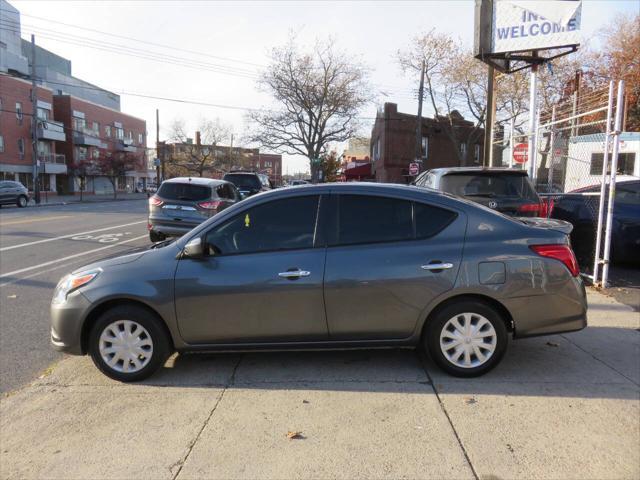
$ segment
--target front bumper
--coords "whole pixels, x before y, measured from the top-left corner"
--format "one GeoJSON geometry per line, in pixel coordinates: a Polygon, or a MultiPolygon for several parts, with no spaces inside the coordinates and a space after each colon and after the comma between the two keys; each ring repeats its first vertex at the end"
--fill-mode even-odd
{"type": "Polygon", "coordinates": [[[91,305],[84,295],[79,291],[75,291],[68,295],[66,303],[60,304],[51,304],[50,310],[51,320],[51,343],[53,348],[58,351],[76,355],[82,355],[85,353],[82,348],[82,329],[86,315],[91,305]]]}

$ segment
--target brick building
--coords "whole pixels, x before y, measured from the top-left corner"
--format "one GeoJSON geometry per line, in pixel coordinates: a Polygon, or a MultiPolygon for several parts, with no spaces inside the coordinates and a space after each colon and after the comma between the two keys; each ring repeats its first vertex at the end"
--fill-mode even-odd
{"type": "MultiPolygon", "coordinates": [[[[146,155],[146,121],[69,95],[53,95],[54,120],[63,125],[68,135],[66,142],[57,142],[56,151],[65,155],[68,165],[72,166],[82,161],[97,161],[101,156],[116,153],[128,153],[135,159],[135,169],[128,172],[116,181],[118,189],[132,191],[140,184],[144,185],[153,178],[154,174],[148,171],[146,155]]],[[[86,179],[85,191],[96,193],[111,193],[113,188],[108,178],[93,174],[86,179]]],[[[63,176],[57,184],[57,191],[77,192],[80,186],[77,179],[68,179],[63,176]]]]}
{"type": "Polygon", "coordinates": [[[194,152],[194,156],[198,159],[198,148],[208,156],[212,151],[213,155],[212,160],[206,162],[213,167],[205,168],[204,176],[214,178],[221,178],[227,171],[243,169],[267,174],[274,185],[282,185],[282,155],[276,154],[261,153],[259,148],[253,148],[233,147],[221,145],[199,145],[199,132],[196,132],[195,141],[188,139],[184,142],[176,142],[172,143],[160,142],[157,156],[167,162],[177,159],[182,155],[182,161],[188,161],[189,152],[194,152]]]}
{"type": "MultiPolygon", "coordinates": [[[[398,112],[396,103],[385,103],[383,110],[378,112],[372,131],[370,149],[375,177],[377,182],[408,183],[413,177],[409,176],[409,164],[416,161],[416,136],[417,116],[398,112]]],[[[475,128],[474,123],[464,119],[457,111],[451,113],[451,121],[455,126],[459,143],[455,145],[444,130],[442,125],[450,121],[449,117],[442,117],[438,119],[422,118],[422,170],[441,167],[482,165],[482,155],[484,130],[475,128]],[[466,162],[460,159],[466,157],[466,162]]]]}

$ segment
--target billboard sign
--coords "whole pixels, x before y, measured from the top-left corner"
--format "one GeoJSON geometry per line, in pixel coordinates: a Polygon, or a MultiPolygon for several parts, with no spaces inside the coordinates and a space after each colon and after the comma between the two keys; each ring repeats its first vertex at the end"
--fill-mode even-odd
{"type": "Polygon", "coordinates": [[[580,31],[582,2],[578,0],[563,0],[543,1],[521,0],[494,0],[492,31],[492,44],[491,53],[500,53],[541,50],[580,44],[580,31]]]}

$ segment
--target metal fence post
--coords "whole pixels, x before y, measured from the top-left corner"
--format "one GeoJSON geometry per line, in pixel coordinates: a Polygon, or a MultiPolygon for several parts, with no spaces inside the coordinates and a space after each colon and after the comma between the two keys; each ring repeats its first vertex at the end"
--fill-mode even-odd
{"type": "Polygon", "coordinates": [[[548,180],[547,193],[553,193],[554,160],[555,152],[555,132],[556,128],[554,123],[556,119],[556,107],[555,104],[552,108],[551,124],[550,135],[550,149],[547,155],[548,175],[548,180]]]}
{"type": "Polygon", "coordinates": [[[592,280],[595,286],[598,282],[598,278],[600,263],[600,259],[602,236],[602,226],[604,215],[604,199],[606,194],[607,174],[607,169],[609,161],[609,156],[611,129],[611,121],[613,104],[614,88],[614,82],[612,79],[609,84],[607,111],[606,128],[601,179],[601,186],[598,213],[594,259],[593,273],[592,280]]]}
{"type": "Polygon", "coordinates": [[[514,118],[511,118],[510,123],[510,129],[509,150],[508,165],[510,169],[513,168],[513,162],[514,140],[514,118]]]}
{"type": "Polygon", "coordinates": [[[620,80],[618,84],[618,88],[616,106],[616,113],[614,129],[612,133],[614,137],[611,165],[611,171],[606,223],[604,253],[602,277],[602,287],[607,288],[610,255],[612,220],[614,208],[616,178],[619,149],[619,142],[621,130],[621,124],[623,109],[624,85],[624,81],[620,80]]]}

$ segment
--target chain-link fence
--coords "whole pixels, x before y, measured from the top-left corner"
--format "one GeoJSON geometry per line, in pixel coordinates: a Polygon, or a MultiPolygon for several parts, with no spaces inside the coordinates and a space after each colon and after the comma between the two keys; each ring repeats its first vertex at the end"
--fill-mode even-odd
{"type": "Polygon", "coordinates": [[[536,189],[548,208],[542,209],[548,216],[569,221],[575,226],[571,236],[573,247],[583,273],[589,276],[602,264],[607,271],[609,252],[604,243],[611,244],[611,228],[605,236],[609,193],[611,184],[617,175],[634,175],[635,164],[630,154],[618,151],[620,130],[613,127],[613,119],[620,114],[623,85],[615,95],[612,82],[608,87],[581,91],[558,103],[538,111],[535,133],[520,133],[512,128],[493,141],[493,164],[516,169],[526,169],[532,177],[536,189]],[[535,152],[532,159],[527,157],[528,144],[533,141],[535,145],[535,152]],[[613,173],[612,164],[617,165],[613,173]]]}

